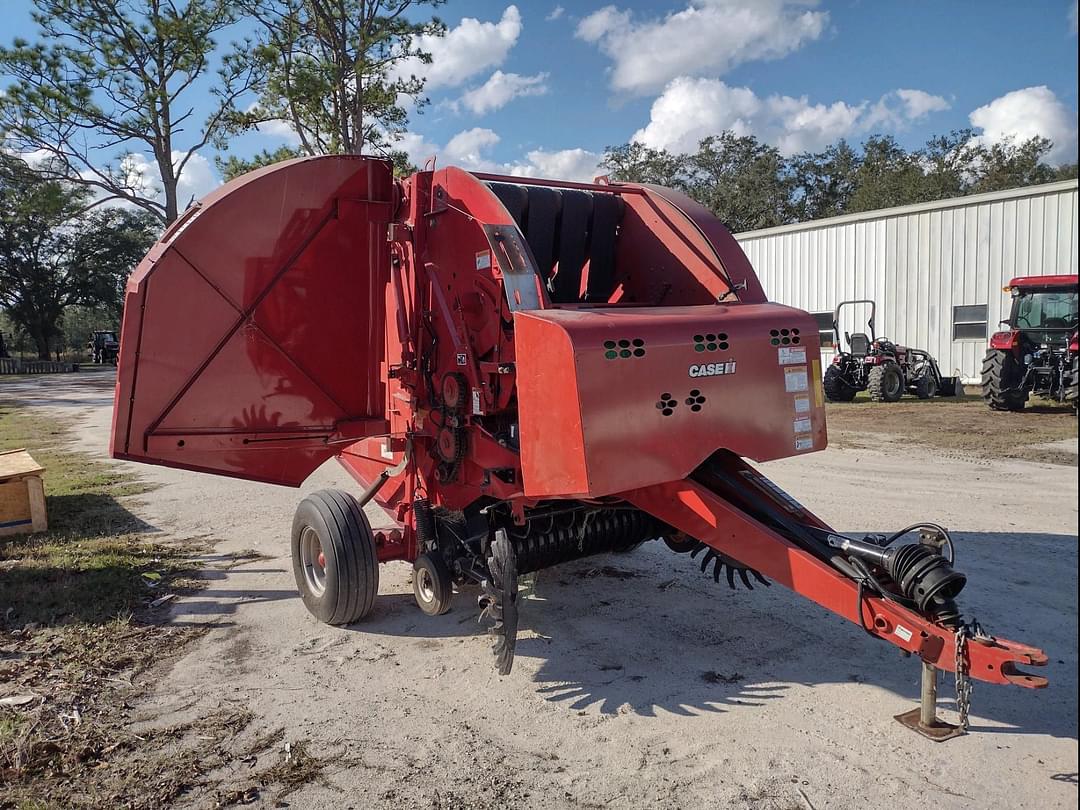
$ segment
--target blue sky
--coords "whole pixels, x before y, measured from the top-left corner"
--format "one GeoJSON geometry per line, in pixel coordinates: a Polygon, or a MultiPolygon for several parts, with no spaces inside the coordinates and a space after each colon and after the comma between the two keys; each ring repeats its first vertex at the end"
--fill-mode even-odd
{"type": "MultiPolygon", "coordinates": [[[[589,178],[604,147],[637,138],[653,146],[686,151],[702,136],[725,128],[754,133],[787,153],[821,147],[842,137],[858,142],[872,132],[888,132],[909,148],[957,127],[975,126],[986,140],[1042,134],[1056,141],[1052,162],[1076,160],[1077,61],[1076,2],[1069,0],[1034,2],[899,2],[784,0],[683,0],[669,2],[507,2],[451,0],[438,11],[450,30],[448,38],[431,46],[436,61],[428,70],[430,106],[413,118],[403,144],[418,163],[436,151],[441,161],[478,169],[589,178]]],[[[5,0],[0,40],[34,36],[29,0],[5,0]]],[[[290,134],[280,125],[238,140],[231,151],[242,155],[284,143],[290,134]]],[[[186,179],[194,192],[216,182],[208,151],[186,179]]]]}

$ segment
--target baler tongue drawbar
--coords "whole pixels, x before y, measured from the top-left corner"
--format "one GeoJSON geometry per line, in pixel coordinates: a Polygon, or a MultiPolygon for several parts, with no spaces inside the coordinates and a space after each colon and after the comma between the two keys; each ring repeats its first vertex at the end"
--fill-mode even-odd
{"type": "MultiPolygon", "coordinates": [[[[1039,649],[987,635],[976,622],[964,623],[955,600],[967,578],[952,569],[953,543],[946,530],[933,524],[914,525],[888,538],[853,539],[835,532],[776,485],[738,457],[720,451],[688,479],[623,493],[623,498],[673,528],[679,538],[692,538],[735,565],[788,587],[862,627],[868,633],[922,658],[925,667],[923,708],[896,718],[928,737],[939,740],[954,736],[956,728],[938,720],[927,694],[935,689],[935,670],[940,669],[956,673],[961,718],[960,731],[966,728],[971,679],[1034,688],[1046,687],[1048,679],[1022,671],[1018,666],[1045,666],[1048,657],[1039,649]],[[916,531],[921,535],[918,543],[895,543],[916,531]]],[[[701,550],[684,539],[681,548],[668,542],[674,550],[701,550]]]]}

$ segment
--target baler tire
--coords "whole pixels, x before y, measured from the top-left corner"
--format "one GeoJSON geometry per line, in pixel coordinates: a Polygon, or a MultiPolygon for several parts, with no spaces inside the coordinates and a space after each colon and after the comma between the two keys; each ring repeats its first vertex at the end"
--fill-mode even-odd
{"type": "Polygon", "coordinates": [[[435,552],[422,554],[414,561],[413,586],[414,597],[418,606],[425,615],[434,616],[442,615],[450,611],[453,595],[453,585],[450,571],[441,553],[435,552]]]}
{"type": "Polygon", "coordinates": [[[852,402],[857,393],[857,389],[846,381],[840,368],[831,364],[824,374],[823,387],[826,398],[831,402],[852,402]]]}
{"type": "Polygon", "coordinates": [[[1023,411],[1028,396],[1026,391],[1008,390],[1017,384],[1020,371],[1018,364],[1011,352],[991,349],[984,358],[981,374],[982,397],[990,409],[1001,411],[1023,411]]]}
{"type": "Polygon", "coordinates": [[[303,499],[296,510],[292,528],[292,556],[295,581],[306,608],[319,620],[331,625],[346,625],[360,620],[371,612],[378,592],[379,566],[374,536],[367,518],[355,499],[350,494],[337,490],[320,490],[303,499]],[[313,544],[317,539],[320,561],[311,558],[313,544]]]}
{"type": "Polygon", "coordinates": [[[868,382],[868,390],[872,401],[879,402],[895,402],[900,400],[904,391],[904,383],[903,376],[897,364],[889,362],[874,367],[869,373],[868,382]]]}

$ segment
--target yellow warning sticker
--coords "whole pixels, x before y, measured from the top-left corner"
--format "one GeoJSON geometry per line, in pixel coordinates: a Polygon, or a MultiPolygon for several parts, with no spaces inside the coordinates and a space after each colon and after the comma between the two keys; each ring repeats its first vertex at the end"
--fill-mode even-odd
{"type": "Polygon", "coordinates": [[[820,359],[812,359],[813,386],[814,390],[815,404],[818,408],[824,406],[824,400],[821,371],[820,359]]]}

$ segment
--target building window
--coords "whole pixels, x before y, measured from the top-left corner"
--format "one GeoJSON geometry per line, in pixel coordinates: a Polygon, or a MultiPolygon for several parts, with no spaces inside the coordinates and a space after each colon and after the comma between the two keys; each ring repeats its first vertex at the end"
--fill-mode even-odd
{"type": "Polygon", "coordinates": [[[811,314],[818,326],[820,343],[821,348],[830,348],[834,346],[833,317],[833,312],[822,312],[811,314]]]}
{"type": "Polygon", "coordinates": [[[976,305],[953,306],[953,340],[987,340],[987,326],[988,308],[986,304],[976,305]]]}

